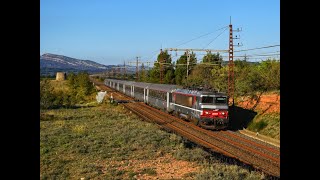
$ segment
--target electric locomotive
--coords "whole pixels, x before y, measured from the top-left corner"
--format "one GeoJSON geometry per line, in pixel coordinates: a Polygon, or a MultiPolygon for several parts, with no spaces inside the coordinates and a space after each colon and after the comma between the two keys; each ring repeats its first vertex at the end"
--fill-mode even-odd
{"type": "Polygon", "coordinates": [[[182,89],[178,89],[172,92],[172,109],[174,114],[182,118],[193,121],[195,124],[200,126],[206,129],[223,129],[227,128],[229,123],[228,110],[228,96],[224,93],[213,91],[214,92],[207,91],[182,89]]]}

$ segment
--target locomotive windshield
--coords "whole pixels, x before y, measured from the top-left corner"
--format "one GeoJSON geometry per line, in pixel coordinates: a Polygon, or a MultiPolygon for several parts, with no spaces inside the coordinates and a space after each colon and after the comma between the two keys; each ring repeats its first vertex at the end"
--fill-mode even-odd
{"type": "Polygon", "coordinates": [[[202,101],[202,103],[215,104],[225,104],[227,101],[226,97],[215,97],[203,96],[202,99],[201,103],[202,101]]]}
{"type": "Polygon", "coordinates": [[[215,99],[215,103],[220,104],[225,104],[226,102],[226,97],[216,97],[215,99]]]}
{"type": "Polygon", "coordinates": [[[203,96],[202,99],[202,103],[208,103],[212,104],[213,102],[213,97],[205,96],[203,96]]]}

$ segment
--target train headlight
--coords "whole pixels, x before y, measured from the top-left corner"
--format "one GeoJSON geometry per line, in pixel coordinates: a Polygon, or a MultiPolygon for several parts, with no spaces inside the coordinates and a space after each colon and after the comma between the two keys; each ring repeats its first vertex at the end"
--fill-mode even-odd
{"type": "Polygon", "coordinates": [[[222,116],[223,115],[227,114],[225,112],[221,112],[222,116]]]}
{"type": "Polygon", "coordinates": [[[209,112],[207,111],[205,111],[205,114],[209,114],[209,112]]]}

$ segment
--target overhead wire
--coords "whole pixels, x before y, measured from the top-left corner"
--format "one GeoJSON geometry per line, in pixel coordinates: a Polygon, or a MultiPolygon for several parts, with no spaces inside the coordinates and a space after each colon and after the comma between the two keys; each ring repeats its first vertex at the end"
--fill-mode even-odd
{"type": "Polygon", "coordinates": [[[259,49],[269,48],[274,47],[281,46],[279,45],[270,45],[272,46],[268,46],[256,48],[248,49],[235,51],[233,52],[238,52],[247,51],[259,49]]]}
{"type": "Polygon", "coordinates": [[[205,46],[201,49],[204,49],[209,45],[215,40],[224,32],[228,29],[226,27],[223,32],[222,32],[211,41],[205,46]]]}
{"type": "MultiPolygon", "coordinates": [[[[190,40],[189,40],[177,45],[176,47],[178,47],[182,45],[186,44],[192,41],[208,35],[213,33],[222,29],[224,29],[224,31],[226,30],[228,26],[224,26],[224,27],[217,29],[213,31],[199,36],[190,40]]],[[[153,53],[155,53],[159,51],[160,50],[157,50],[149,54],[153,54],[153,55],[148,57],[149,58],[145,58],[148,59],[153,58],[156,54],[153,53]]],[[[214,40],[212,41],[211,41],[208,45],[214,41],[214,40]]],[[[141,58],[144,57],[146,56],[141,56],[141,58]]],[[[219,37],[222,33],[218,35],[219,37]]],[[[216,36],[215,40],[216,38],[217,38],[216,36]]]]}
{"type": "Polygon", "coordinates": [[[225,28],[229,26],[225,26],[216,30],[205,34],[192,39],[182,43],[174,47],[179,47],[180,46],[188,43],[192,41],[200,38],[208,35],[220,30],[225,28]]]}
{"type": "MultiPolygon", "coordinates": [[[[220,28],[216,30],[202,35],[177,45],[176,47],[183,45],[195,40],[213,33],[215,32],[223,29],[223,31],[211,41],[205,46],[202,48],[204,49],[208,46],[221,35],[226,31],[228,26],[227,26],[220,28]]],[[[253,50],[262,49],[274,47],[281,46],[279,45],[272,45],[268,46],[254,48],[241,50],[233,51],[236,52],[250,51],[253,50]]],[[[261,56],[270,56],[281,55],[279,54],[252,54],[252,55],[234,56],[235,57],[251,57],[252,60],[252,57],[261,56]]],[[[151,53],[154,54],[147,59],[152,58],[156,55],[159,50],[157,50],[151,53]]],[[[207,55],[205,54],[197,54],[197,56],[200,55],[207,55]]],[[[170,55],[173,60],[172,55],[172,54],[170,54],[170,55]]],[[[224,53],[229,53],[227,52],[221,52],[224,53]]],[[[279,52],[281,51],[276,51],[279,52]]],[[[272,53],[274,53],[273,51],[272,53]]],[[[144,57],[143,55],[142,57],[144,57]]]]}

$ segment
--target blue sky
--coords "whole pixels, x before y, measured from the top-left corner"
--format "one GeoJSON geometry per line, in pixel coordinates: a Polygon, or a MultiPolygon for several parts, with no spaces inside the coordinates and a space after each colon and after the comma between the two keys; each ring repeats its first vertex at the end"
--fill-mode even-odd
{"type": "MultiPolygon", "coordinates": [[[[210,32],[213,33],[180,46],[177,48],[193,48],[228,49],[228,29],[224,31],[219,29],[229,25],[231,15],[234,29],[242,27],[242,31],[233,35],[240,35],[240,40],[235,40],[234,44],[240,43],[244,46],[234,48],[235,51],[272,45],[280,45],[280,0],[244,0],[240,1],[232,0],[133,0],[40,0],[40,54],[49,53],[59,54],[80,59],[88,59],[104,64],[121,64],[125,61],[134,61],[136,56],[140,56],[142,61],[154,61],[161,48],[173,48],[182,43],[210,32]]],[[[276,47],[251,51],[237,52],[233,55],[255,55],[279,53],[281,47],[276,47]]],[[[257,61],[266,56],[252,56],[251,61],[257,61]]],[[[200,60],[203,52],[196,52],[200,60]]],[[[174,60],[178,58],[179,52],[177,57],[173,56],[174,60]]]]}

